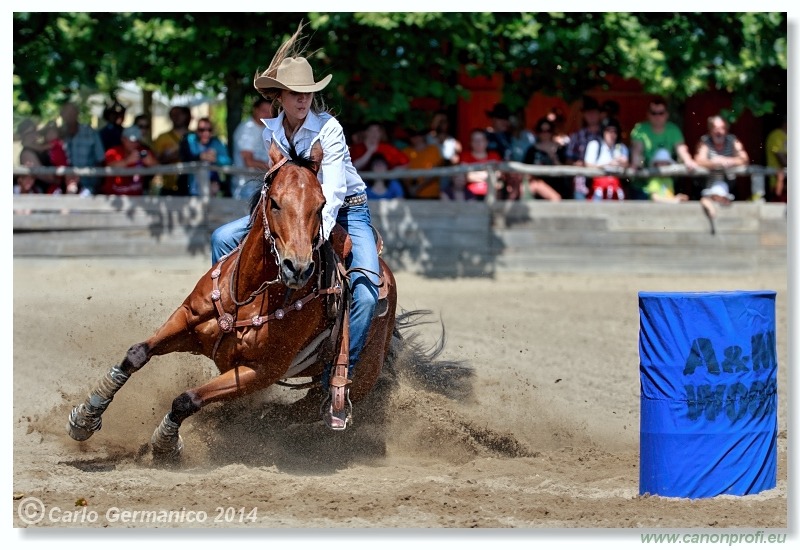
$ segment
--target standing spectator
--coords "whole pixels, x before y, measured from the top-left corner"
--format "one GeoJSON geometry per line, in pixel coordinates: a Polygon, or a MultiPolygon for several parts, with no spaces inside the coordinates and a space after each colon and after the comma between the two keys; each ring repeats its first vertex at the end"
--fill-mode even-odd
{"type": "MultiPolygon", "coordinates": [[[[429,169],[442,166],[444,162],[438,146],[426,142],[426,132],[421,129],[412,129],[409,134],[410,145],[402,151],[409,159],[407,169],[429,169]]],[[[440,177],[422,176],[404,181],[407,197],[415,199],[439,199],[441,191],[440,184],[440,177]]]]}
{"type": "MultiPolygon", "coordinates": [[[[668,120],[669,116],[666,100],[660,96],[650,100],[648,111],[647,120],[637,123],[631,131],[631,166],[637,168],[650,165],[654,154],[660,149],[666,149],[671,156],[681,161],[688,170],[694,170],[697,165],[690,154],[682,132],[677,125],[668,120]]],[[[633,186],[634,198],[645,198],[639,193],[640,185],[637,181],[633,186]]]]}
{"type": "Polygon", "coordinates": [[[115,99],[112,104],[105,107],[103,113],[103,118],[106,124],[99,130],[99,134],[105,151],[121,144],[121,137],[123,130],[123,123],[127,109],[115,99]]]}
{"type": "MultiPolygon", "coordinates": [[[[61,108],[61,116],[62,120],[61,135],[65,145],[70,165],[77,168],[102,166],[105,160],[105,151],[98,133],[88,125],[79,122],[79,108],[74,102],[67,102],[61,108]]],[[[80,186],[88,192],[93,194],[97,192],[98,178],[82,176],[79,181],[80,186]]]]}
{"type": "MultiPolygon", "coordinates": [[[[226,147],[214,133],[212,122],[207,116],[199,119],[196,132],[191,132],[182,140],[180,148],[180,157],[183,162],[202,161],[221,166],[227,166],[232,163],[226,147]]],[[[220,195],[222,188],[222,183],[219,173],[211,170],[210,177],[210,196],[214,197],[220,195]]],[[[196,179],[194,174],[187,174],[187,184],[189,196],[199,196],[199,191],[196,179]]]]}
{"type": "MultiPolygon", "coordinates": [[[[169,111],[169,117],[172,124],[172,128],[158,136],[153,143],[153,149],[159,164],[174,164],[180,162],[180,142],[189,131],[189,126],[191,122],[191,109],[187,106],[173,106],[169,111]]],[[[178,195],[183,196],[188,195],[188,189],[185,184],[179,185],[179,179],[177,174],[163,174],[162,181],[161,195],[178,195]]]]}
{"type": "Polygon", "coordinates": [[[361,170],[368,166],[372,156],[379,153],[384,157],[390,170],[406,166],[409,161],[408,157],[396,147],[388,142],[386,131],[380,123],[376,122],[371,122],[366,125],[363,135],[363,141],[358,143],[353,144],[350,148],[350,153],[353,165],[357,170],[361,170]]]}
{"type": "MultiPolygon", "coordinates": [[[[159,164],[153,152],[142,143],[142,132],[138,126],[134,125],[123,130],[121,145],[113,147],[107,151],[105,157],[107,167],[151,167],[159,164]]],[[[145,186],[146,178],[138,174],[132,175],[107,176],[102,187],[103,194],[112,195],[142,195],[146,191],[145,186]]]]}
{"type": "Polygon", "coordinates": [[[767,167],[778,170],[777,175],[770,177],[769,192],[768,200],[775,202],[787,202],[787,176],[786,172],[788,156],[787,141],[787,119],[784,117],[781,125],[770,132],[767,137],[765,146],[766,150],[766,161],[767,167]]]}
{"type": "MultiPolygon", "coordinates": [[[[509,118],[509,129],[510,143],[503,160],[519,162],[523,162],[525,155],[528,150],[536,141],[535,135],[530,131],[526,129],[523,121],[522,114],[518,115],[511,115],[509,118]]],[[[502,173],[502,179],[503,187],[500,191],[500,198],[506,200],[520,200],[522,197],[522,185],[526,178],[522,173],[507,171],[502,173]]]]}
{"type": "Polygon", "coordinates": [[[702,136],[699,141],[694,159],[697,165],[712,170],[707,180],[706,187],[702,192],[700,201],[709,218],[713,219],[716,215],[716,204],[729,205],[735,196],[730,192],[729,182],[735,180],[735,176],[727,177],[721,170],[749,164],[749,157],[742,144],[735,136],[729,133],[727,123],[721,116],[712,116],[708,118],[708,133],[702,136]]]}
{"type": "MultiPolygon", "coordinates": [[[[462,147],[461,142],[449,133],[449,121],[447,115],[444,111],[438,111],[432,118],[430,126],[430,130],[427,136],[427,142],[438,147],[445,166],[453,166],[459,164],[462,147]]],[[[452,179],[448,177],[442,177],[439,182],[440,190],[440,198],[445,199],[453,199],[452,179]]]]}
{"type": "Polygon", "coordinates": [[[512,137],[511,132],[511,112],[507,105],[503,103],[496,103],[490,111],[486,111],[486,115],[491,119],[491,123],[486,132],[488,140],[488,151],[496,151],[502,160],[509,160],[508,156],[510,153],[512,137]]]}
{"type": "MultiPolygon", "coordinates": [[[[569,136],[569,142],[566,149],[566,157],[567,163],[576,166],[584,166],[586,149],[589,143],[595,140],[602,141],[601,125],[602,115],[598,101],[591,96],[584,96],[582,106],[583,127],[569,136]]],[[[577,200],[585,200],[589,192],[585,176],[580,175],[573,177],[573,198],[577,200]]]]}
{"type": "MultiPolygon", "coordinates": [[[[238,125],[233,134],[233,152],[232,156],[233,166],[254,169],[266,172],[268,168],[269,159],[261,136],[266,125],[261,121],[271,119],[273,111],[272,104],[264,98],[260,96],[254,100],[249,117],[238,125]]],[[[258,179],[243,174],[234,176],[231,187],[231,193],[234,198],[241,200],[248,200],[261,186],[263,182],[260,178],[258,179]]]]}
{"type": "MultiPolygon", "coordinates": [[[[69,161],[64,144],[60,136],[60,131],[56,123],[51,121],[43,128],[44,143],[47,148],[48,161],[46,164],[55,167],[64,167],[69,166],[69,161]]],[[[80,192],[79,177],[72,175],[67,176],[54,176],[55,180],[55,185],[50,191],[54,194],[76,194],[80,192]]]]}
{"type": "Polygon", "coordinates": [[[133,123],[135,125],[142,131],[142,136],[141,143],[145,144],[148,148],[152,149],[151,124],[150,119],[148,115],[142,113],[135,116],[133,123]]]}
{"type": "MultiPolygon", "coordinates": [[[[565,163],[565,147],[557,143],[554,139],[555,126],[548,117],[541,117],[534,127],[535,143],[529,147],[524,156],[522,162],[533,165],[550,166],[561,165],[565,163]]],[[[527,184],[529,191],[534,198],[539,197],[552,201],[558,201],[562,200],[562,193],[557,189],[565,190],[564,177],[551,177],[545,178],[538,176],[531,176],[527,184]]]]}
{"type": "MultiPolygon", "coordinates": [[[[627,167],[629,163],[629,150],[621,141],[621,126],[615,119],[604,119],[601,127],[602,139],[592,141],[587,145],[583,164],[588,167],[609,168],[617,168],[622,169],[627,167]]],[[[624,192],[619,178],[612,174],[593,178],[592,185],[592,198],[599,200],[605,198],[624,199],[624,192]]]]}
{"type": "MultiPolygon", "coordinates": [[[[489,192],[495,192],[491,187],[489,168],[457,174],[454,178],[454,198],[458,200],[484,200],[489,192]]],[[[488,151],[489,140],[486,131],[482,129],[474,129],[470,134],[470,147],[468,151],[464,151],[461,156],[461,165],[480,164],[495,161],[501,161],[502,159],[497,151],[488,151]]],[[[498,181],[501,174],[496,173],[498,181]]]]}
{"type": "Polygon", "coordinates": [[[403,186],[400,181],[389,177],[388,163],[380,153],[376,153],[371,156],[370,162],[366,170],[380,175],[365,180],[367,198],[370,200],[403,198],[405,194],[403,186]]]}

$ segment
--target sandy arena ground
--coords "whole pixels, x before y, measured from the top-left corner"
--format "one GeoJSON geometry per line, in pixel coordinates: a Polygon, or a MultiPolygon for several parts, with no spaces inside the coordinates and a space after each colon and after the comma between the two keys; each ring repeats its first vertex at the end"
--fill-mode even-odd
{"type": "Polygon", "coordinates": [[[182,301],[206,268],[204,259],[142,260],[13,260],[13,526],[46,528],[24,530],[23,542],[61,543],[65,532],[52,527],[177,527],[276,528],[260,536],[286,536],[281,532],[318,528],[507,528],[520,536],[556,540],[580,528],[623,528],[611,532],[631,539],[643,530],[713,528],[746,531],[787,528],[787,273],[734,276],[671,277],[557,275],[501,275],[494,279],[431,280],[403,273],[397,275],[402,309],[432,309],[436,323],[419,328],[424,342],[435,343],[444,322],[448,340],[441,358],[468,362],[476,371],[472,396],[454,398],[421,387],[401,374],[400,386],[389,395],[387,418],[357,407],[355,425],[345,433],[329,433],[319,423],[288,426],[272,416],[270,403],[287,399],[286,391],[271,390],[230,405],[210,406],[183,423],[184,459],[179,469],[154,468],[145,447],[153,430],[182,390],[206,380],[213,368],[209,359],[177,354],[154,359],[121,390],[104,416],[103,428],[85,443],[74,442],[64,433],[68,413],[107,369],[121,360],[129,346],[148,337],[182,301]],[[638,496],[639,451],[638,290],[729,290],[770,289],[778,291],[776,320],[779,367],[778,487],[756,495],[696,500],[638,496]],[[136,511],[185,511],[178,521],[154,522],[129,517],[136,511]],[[45,506],[44,517],[37,521],[37,504],[45,506]]]}

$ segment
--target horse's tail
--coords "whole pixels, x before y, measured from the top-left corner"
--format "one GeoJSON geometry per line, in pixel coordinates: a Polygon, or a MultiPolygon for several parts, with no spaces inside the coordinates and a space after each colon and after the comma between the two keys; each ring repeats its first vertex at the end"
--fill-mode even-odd
{"type": "Polygon", "coordinates": [[[454,399],[462,400],[471,396],[474,371],[465,361],[445,360],[439,358],[444,349],[446,341],[446,333],[444,324],[440,319],[441,333],[437,341],[431,345],[427,345],[422,342],[422,335],[414,329],[421,325],[437,322],[428,318],[433,314],[430,310],[419,310],[407,311],[401,310],[396,316],[394,333],[387,363],[399,374],[404,374],[427,389],[454,399]]]}

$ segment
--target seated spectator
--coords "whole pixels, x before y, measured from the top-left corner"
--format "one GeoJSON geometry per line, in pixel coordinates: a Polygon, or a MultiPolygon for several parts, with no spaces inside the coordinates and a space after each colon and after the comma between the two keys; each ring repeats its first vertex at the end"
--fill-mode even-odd
{"type": "Polygon", "coordinates": [[[749,157],[742,144],[735,136],[729,133],[727,123],[721,116],[713,116],[708,119],[708,133],[702,136],[699,141],[694,159],[698,165],[712,171],[707,180],[705,189],[701,193],[701,203],[707,215],[713,219],[716,215],[716,204],[729,205],[734,199],[734,195],[730,193],[729,181],[735,181],[735,176],[726,176],[721,170],[749,164],[749,157]]]}
{"type": "MultiPolygon", "coordinates": [[[[22,148],[20,152],[19,165],[32,168],[50,166],[49,144],[45,144],[35,122],[31,119],[25,119],[19,124],[17,132],[22,148]]],[[[32,192],[50,193],[60,187],[60,178],[55,175],[47,174],[33,175],[34,181],[31,185],[26,179],[21,189],[28,189],[32,192]]]]}
{"type": "Polygon", "coordinates": [[[383,156],[390,170],[407,165],[409,161],[408,157],[401,151],[388,141],[385,130],[381,124],[376,122],[370,122],[365,128],[363,132],[363,140],[353,144],[350,148],[351,159],[354,166],[357,170],[361,170],[368,166],[374,153],[383,156]]]}
{"type": "MultiPolygon", "coordinates": [[[[106,152],[106,165],[110,167],[151,167],[159,164],[153,152],[142,143],[142,136],[141,129],[135,125],[127,128],[123,132],[121,145],[113,147],[106,152]]],[[[137,174],[129,175],[106,176],[101,189],[101,193],[109,195],[143,195],[146,190],[147,177],[137,174]]]]}
{"type": "MultiPolygon", "coordinates": [[[[510,139],[509,146],[506,152],[505,159],[510,161],[523,162],[526,153],[536,140],[534,133],[526,129],[522,120],[522,115],[511,115],[509,118],[509,135],[510,139]]],[[[506,200],[520,200],[522,197],[522,185],[527,179],[525,175],[518,172],[507,171],[502,173],[502,179],[503,187],[500,193],[500,198],[506,200]]]]}
{"type": "MultiPolygon", "coordinates": [[[[449,131],[449,120],[445,111],[438,111],[432,118],[429,131],[427,137],[427,142],[437,146],[443,161],[444,166],[453,166],[459,164],[462,150],[462,145],[459,140],[452,136],[449,131]]],[[[453,194],[452,179],[448,177],[442,177],[439,182],[440,190],[440,198],[445,199],[453,199],[453,194]]]]}
{"type": "MultiPolygon", "coordinates": [[[[594,140],[602,140],[601,127],[602,115],[599,103],[593,97],[585,96],[582,103],[582,112],[583,124],[582,128],[570,135],[566,151],[567,163],[576,166],[583,166],[587,144],[594,140]]],[[[576,175],[573,179],[573,198],[577,200],[584,200],[589,192],[586,177],[582,175],[576,175]]]]}
{"type": "Polygon", "coordinates": [[[563,132],[563,126],[565,122],[565,117],[563,111],[555,105],[544,117],[551,123],[553,130],[553,140],[560,146],[566,147],[569,143],[570,139],[569,135],[563,132]]]}
{"type": "MultiPolygon", "coordinates": [[[[781,121],[781,125],[774,129],[768,134],[765,145],[766,153],[766,166],[777,170],[777,175],[770,176],[768,193],[766,199],[772,202],[787,202],[787,184],[786,171],[788,159],[787,138],[787,132],[788,126],[786,117],[784,116],[781,121]]],[[[753,197],[757,200],[761,197],[753,197]]]]}
{"type": "MultiPolygon", "coordinates": [[[[186,135],[182,140],[180,146],[180,158],[182,162],[203,161],[220,166],[226,166],[231,165],[232,161],[226,147],[214,133],[213,126],[208,116],[198,119],[197,130],[186,135]]],[[[222,182],[219,173],[211,170],[210,177],[210,196],[214,197],[222,195],[222,182]]],[[[190,196],[200,196],[195,174],[186,174],[188,192],[190,196]]]]}
{"type": "MultiPolygon", "coordinates": [[[[651,176],[647,181],[642,190],[643,195],[646,200],[662,203],[676,203],[689,201],[689,197],[685,194],[681,193],[675,193],[673,178],[666,176],[651,176]]],[[[670,166],[676,163],[667,150],[662,148],[656,151],[652,157],[650,167],[657,168],[670,166]]]]}
{"type": "Polygon", "coordinates": [[[404,198],[404,189],[399,180],[395,179],[389,178],[387,173],[389,170],[387,160],[380,154],[376,153],[371,155],[371,159],[366,171],[381,174],[378,176],[365,179],[367,199],[371,200],[404,198]]]}
{"type": "MultiPolygon", "coordinates": [[[[487,169],[481,169],[455,175],[453,179],[454,183],[454,199],[459,200],[484,200],[489,192],[495,192],[495,189],[491,189],[490,174],[487,169]]],[[[502,160],[498,152],[488,150],[489,141],[485,129],[474,129],[470,134],[470,145],[469,150],[462,152],[460,165],[478,164],[502,160]]],[[[499,181],[500,174],[497,170],[495,181],[499,181]]]]}
{"type": "MultiPolygon", "coordinates": [[[[188,106],[172,106],[169,111],[169,117],[172,123],[172,128],[160,134],[153,143],[152,149],[159,164],[174,164],[180,162],[180,142],[189,131],[189,127],[192,119],[191,110],[188,106]]],[[[189,194],[184,180],[179,180],[178,174],[163,174],[161,195],[172,195],[185,196],[189,194]]],[[[138,139],[141,141],[141,134],[138,139]]]]}
{"type": "MultiPolygon", "coordinates": [[[[412,129],[409,134],[410,145],[402,151],[409,159],[406,169],[429,169],[443,166],[444,160],[441,155],[439,147],[426,141],[426,131],[419,129],[412,129]]],[[[413,179],[405,180],[406,196],[412,199],[440,199],[440,182],[439,177],[423,176],[413,179]]]]}
{"type": "MultiPolygon", "coordinates": [[[[604,119],[601,125],[601,131],[602,139],[592,141],[587,145],[584,160],[584,166],[608,169],[625,169],[629,163],[629,150],[621,141],[621,126],[615,119],[604,119]]],[[[610,199],[623,200],[625,195],[619,177],[612,174],[593,178],[591,194],[595,200],[610,199]]]]}
{"type": "MultiPolygon", "coordinates": [[[[49,165],[55,167],[65,167],[70,165],[65,148],[60,136],[60,131],[55,122],[49,122],[43,129],[44,142],[48,148],[47,152],[49,160],[49,165]]],[[[56,180],[55,186],[49,191],[54,194],[77,194],[84,190],[84,194],[88,194],[88,191],[81,189],[79,176],[70,175],[68,176],[54,176],[56,180]]]]}
{"type": "MultiPolygon", "coordinates": [[[[553,166],[565,164],[566,159],[565,152],[565,147],[554,141],[554,124],[546,117],[541,117],[534,127],[535,143],[529,147],[522,160],[526,164],[545,166],[553,166]]],[[[556,202],[563,198],[562,192],[567,194],[569,183],[566,178],[553,176],[544,177],[538,176],[530,176],[528,183],[528,189],[534,198],[539,197],[556,202]]]]}
{"type": "Polygon", "coordinates": [[[13,186],[13,194],[42,194],[46,193],[46,189],[42,186],[41,182],[36,179],[36,177],[31,174],[20,174],[15,177],[15,182],[13,186]]]}

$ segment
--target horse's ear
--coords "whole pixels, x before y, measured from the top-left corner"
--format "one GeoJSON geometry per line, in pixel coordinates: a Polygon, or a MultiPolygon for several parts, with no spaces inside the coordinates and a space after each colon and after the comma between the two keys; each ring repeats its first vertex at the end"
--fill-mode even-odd
{"type": "Polygon", "coordinates": [[[281,151],[276,144],[273,139],[270,143],[270,148],[268,152],[268,155],[271,161],[271,165],[274,166],[278,164],[284,157],[283,153],[281,151]]]}
{"type": "Polygon", "coordinates": [[[314,173],[318,173],[322,163],[323,157],[323,150],[321,145],[319,141],[317,141],[312,145],[309,157],[313,164],[314,173]]]}

